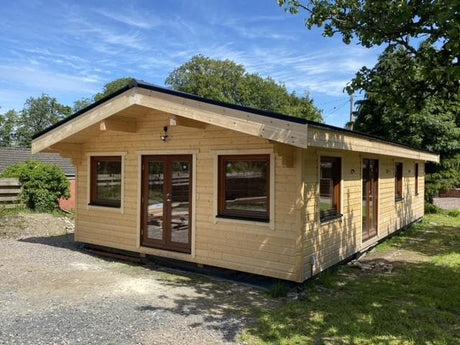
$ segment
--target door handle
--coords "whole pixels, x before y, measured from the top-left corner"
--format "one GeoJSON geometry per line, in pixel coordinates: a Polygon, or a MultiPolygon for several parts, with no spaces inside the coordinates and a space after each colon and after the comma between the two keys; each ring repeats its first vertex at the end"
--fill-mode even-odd
{"type": "Polygon", "coordinates": [[[166,196],[166,202],[171,202],[170,193],[167,193],[166,196]]]}

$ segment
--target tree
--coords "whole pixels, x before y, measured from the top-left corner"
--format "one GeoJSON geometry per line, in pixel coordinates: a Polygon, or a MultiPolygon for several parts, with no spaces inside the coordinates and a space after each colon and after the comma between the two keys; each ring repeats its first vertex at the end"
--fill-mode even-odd
{"type": "Polygon", "coordinates": [[[293,93],[289,93],[284,85],[279,84],[271,78],[263,78],[257,74],[248,73],[243,66],[230,60],[219,60],[211,59],[202,55],[196,55],[190,60],[171,72],[166,80],[165,84],[175,90],[193,94],[218,101],[240,105],[304,118],[315,121],[322,121],[321,113],[313,104],[312,100],[307,95],[300,97],[293,93]]]}
{"type": "Polygon", "coordinates": [[[358,107],[355,129],[421,148],[441,153],[441,164],[437,166],[431,164],[427,164],[427,198],[430,202],[433,195],[439,190],[460,183],[460,99],[460,3],[455,0],[381,1],[331,0],[310,0],[306,1],[286,0],[278,0],[278,4],[293,14],[304,10],[308,16],[305,23],[308,28],[315,26],[324,28],[323,35],[329,37],[340,33],[344,42],[349,45],[355,39],[363,46],[368,48],[382,45],[387,45],[374,68],[363,67],[347,87],[349,93],[360,90],[365,91],[365,99],[358,107]]]}
{"type": "Polygon", "coordinates": [[[129,84],[130,82],[133,78],[127,77],[123,77],[125,78],[120,78],[108,83],[104,85],[102,92],[98,93],[94,96],[94,101],[98,101],[107,96],[110,95],[115,92],[129,84]]]}
{"type": "Polygon", "coordinates": [[[460,3],[456,0],[437,0],[398,1],[386,0],[377,1],[367,0],[360,1],[352,0],[308,0],[304,1],[294,0],[277,0],[279,5],[294,14],[303,9],[308,15],[304,23],[310,30],[313,26],[324,27],[323,35],[329,37],[340,33],[345,44],[350,44],[354,38],[362,45],[368,48],[384,44],[388,46],[389,52],[401,47],[415,56],[421,56],[420,52],[431,46],[440,58],[439,62],[445,65],[451,65],[454,60],[460,58],[460,29],[460,3]]]}
{"type": "Polygon", "coordinates": [[[43,130],[70,115],[72,110],[71,107],[59,104],[56,99],[42,93],[42,96],[37,98],[32,97],[26,100],[23,110],[20,113],[18,121],[17,136],[17,142],[19,146],[26,147],[30,147],[31,139],[33,135],[43,130]]]}
{"type": "Polygon", "coordinates": [[[9,110],[4,115],[0,114],[0,146],[4,147],[8,147],[15,146],[16,141],[16,137],[15,133],[18,119],[18,113],[14,110],[9,110]]]}
{"type": "Polygon", "coordinates": [[[90,105],[94,102],[92,98],[81,98],[81,99],[74,101],[74,103],[72,109],[72,110],[74,113],[79,111],[85,108],[90,105]]]}
{"type": "Polygon", "coordinates": [[[443,88],[432,89],[430,83],[424,78],[417,60],[401,48],[393,53],[383,53],[376,66],[370,70],[368,77],[362,80],[355,78],[351,87],[357,84],[366,91],[365,99],[358,106],[355,130],[378,135],[384,135],[388,139],[435,152],[439,152],[441,156],[441,165],[427,164],[427,200],[431,202],[433,197],[440,190],[452,187],[460,183],[460,101],[457,94],[450,95],[451,86],[447,85],[443,88]]]}
{"type": "Polygon", "coordinates": [[[92,97],[88,98],[82,98],[74,102],[73,108],[73,112],[76,112],[85,108],[95,102],[99,101],[115,92],[129,84],[133,78],[128,77],[124,77],[115,80],[104,85],[103,90],[92,97]]]}

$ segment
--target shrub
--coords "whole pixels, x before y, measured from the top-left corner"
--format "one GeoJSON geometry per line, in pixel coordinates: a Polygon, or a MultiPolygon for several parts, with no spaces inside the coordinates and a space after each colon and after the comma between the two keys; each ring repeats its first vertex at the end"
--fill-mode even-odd
{"type": "Polygon", "coordinates": [[[57,209],[59,200],[62,196],[66,198],[70,197],[70,183],[60,168],[55,165],[42,163],[37,161],[27,161],[9,167],[3,172],[2,177],[18,177],[23,187],[23,191],[21,196],[23,201],[28,208],[41,212],[48,212],[57,209]]]}
{"type": "Polygon", "coordinates": [[[460,210],[456,209],[452,209],[454,210],[450,210],[448,213],[448,216],[453,217],[460,217],[460,210]]]}
{"type": "Polygon", "coordinates": [[[425,214],[437,214],[442,213],[442,209],[441,209],[435,205],[431,203],[426,202],[425,205],[425,214]]]}

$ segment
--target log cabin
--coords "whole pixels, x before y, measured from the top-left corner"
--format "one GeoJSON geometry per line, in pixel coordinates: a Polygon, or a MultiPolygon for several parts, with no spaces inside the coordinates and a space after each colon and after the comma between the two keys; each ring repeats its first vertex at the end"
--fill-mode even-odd
{"type": "Polygon", "coordinates": [[[374,245],[379,241],[424,216],[424,167],[426,161],[439,162],[439,155],[388,141],[369,135],[289,116],[219,102],[133,80],[129,85],[37,134],[32,141],[32,152],[55,152],[72,159],[77,171],[77,192],[75,241],[130,252],[138,255],[168,258],[300,282],[374,245]]]}

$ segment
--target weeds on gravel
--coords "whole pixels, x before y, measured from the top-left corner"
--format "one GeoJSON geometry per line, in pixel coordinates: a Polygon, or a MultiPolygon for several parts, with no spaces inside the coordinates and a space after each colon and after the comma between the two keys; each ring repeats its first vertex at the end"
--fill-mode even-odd
{"type": "MultiPolygon", "coordinates": [[[[43,212],[34,211],[24,206],[19,206],[15,208],[8,208],[8,209],[0,206],[0,218],[7,216],[15,216],[21,214],[39,214],[43,212]]],[[[61,210],[54,210],[48,213],[56,217],[66,217],[74,220],[75,214],[73,211],[69,212],[65,212],[61,210]]]]}
{"type": "Polygon", "coordinates": [[[441,214],[428,215],[423,222],[415,225],[401,235],[392,238],[387,246],[417,252],[430,257],[431,261],[414,263],[404,262],[393,262],[395,268],[391,274],[373,273],[363,273],[347,265],[323,278],[307,284],[305,300],[292,301],[281,308],[271,311],[266,311],[260,316],[259,321],[247,330],[241,338],[248,344],[278,344],[282,345],[295,344],[346,344],[361,345],[380,344],[391,345],[402,344],[406,345],[425,344],[459,344],[460,302],[460,219],[441,214]]]}
{"type": "Polygon", "coordinates": [[[15,208],[7,208],[0,206],[0,218],[7,216],[12,216],[17,215],[21,213],[28,213],[29,211],[26,207],[22,206],[19,206],[15,208]]]}

